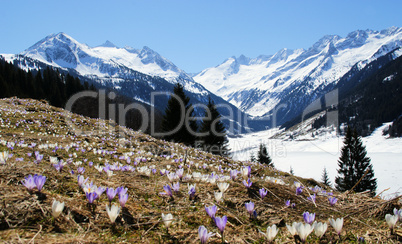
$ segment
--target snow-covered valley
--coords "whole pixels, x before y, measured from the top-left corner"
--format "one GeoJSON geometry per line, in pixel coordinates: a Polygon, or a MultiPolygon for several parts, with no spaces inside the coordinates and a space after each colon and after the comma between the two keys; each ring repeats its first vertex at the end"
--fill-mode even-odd
{"type": "MultiPolygon", "coordinates": [[[[273,129],[256,133],[244,134],[235,138],[229,138],[229,142],[234,158],[240,160],[249,160],[252,154],[256,154],[260,143],[266,144],[270,155],[276,168],[282,171],[289,172],[291,167],[295,175],[307,178],[313,178],[318,181],[321,181],[324,167],[326,168],[333,187],[338,167],[337,162],[340,156],[340,151],[343,145],[343,137],[337,136],[333,133],[325,133],[310,139],[297,140],[275,139],[268,139],[278,133],[278,129],[273,129]]],[[[370,136],[363,138],[363,143],[366,147],[368,155],[371,159],[377,181],[377,194],[383,191],[382,196],[386,198],[402,194],[402,181],[400,176],[402,173],[402,138],[395,138],[391,139],[382,135],[382,130],[390,124],[386,124],[379,128],[370,136]]]]}

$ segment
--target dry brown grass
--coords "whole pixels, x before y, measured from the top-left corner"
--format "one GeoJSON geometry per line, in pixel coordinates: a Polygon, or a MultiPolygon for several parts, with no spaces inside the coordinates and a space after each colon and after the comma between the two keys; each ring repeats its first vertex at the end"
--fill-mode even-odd
{"type": "MultiPolygon", "coordinates": [[[[224,168],[240,168],[241,164],[225,158],[221,158],[179,145],[157,140],[147,135],[124,129],[126,141],[119,140],[115,133],[105,131],[103,135],[75,135],[63,115],[64,111],[34,100],[7,99],[0,101],[0,114],[3,121],[0,125],[1,140],[11,142],[37,143],[34,148],[15,146],[12,152],[14,156],[4,165],[0,165],[0,240],[6,243],[114,243],[122,242],[133,243],[199,243],[198,234],[198,227],[203,224],[210,231],[217,233],[217,229],[203,208],[215,204],[214,191],[218,191],[218,187],[205,182],[197,182],[197,191],[195,200],[188,199],[186,182],[181,184],[180,193],[174,195],[173,200],[159,194],[168,182],[167,177],[159,175],[159,170],[171,165],[171,170],[176,170],[179,164],[156,155],[163,153],[175,154],[174,159],[184,158],[187,150],[188,156],[186,163],[193,161],[191,169],[184,167],[187,174],[195,171],[209,174],[218,170],[213,167],[195,168],[195,163],[220,165],[224,168]],[[132,159],[139,157],[150,158],[146,162],[142,162],[137,166],[148,166],[155,165],[158,170],[157,175],[145,176],[137,172],[115,171],[115,175],[108,179],[105,173],[100,173],[86,163],[82,164],[86,169],[84,176],[90,178],[97,186],[112,187],[124,186],[128,188],[129,200],[114,225],[110,224],[105,207],[108,201],[104,193],[97,203],[94,214],[89,208],[85,195],[77,184],[76,174],[71,176],[70,170],[76,171],[74,164],[67,164],[60,174],[50,165],[49,156],[56,156],[66,161],[70,158],[69,154],[76,153],[73,162],[86,160],[99,164],[118,162],[128,164],[113,155],[119,156],[127,152],[134,152],[132,159]],[[35,192],[30,194],[20,182],[29,174],[39,174],[47,176],[47,180],[41,193],[35,192]],[[66,207],[58,219],[52,220],[51,209],[53,199],[64,202],[66,207]],[[173,213],[176,222],[167,230],[161,221],[161,213],[173,213]],[[37,151],[44,155],[44,159],[37,165],[26,153],[37,151]],[[72,144],[76,145],[68,151],[61,149],[54,152],[54,145],[48,148],[39,148],[40,145],[57,143],[62,148],[72,144]],[[91,150],[100,148],[116,152],[110,155],[95,155],[91,150]],[[24,158],[21,162],[15,159],[24,158]]],[[[301,196],[295,196],[294,181],[299,181],[306,186],[321,185],[311,179],[302,179],[274,169],[252,165],[253,185],[248,192],[240,180],[230,181],[230,187],[224,195],[224,202],[218,203],[217,216],[228,216],[228,224],[225,230],[225,239],[227,243],[264,243],[264,239],[259,230],[265,231],[268,225],[276,224],[280,230],[275,243],[295,243],[285,226],[295,221],[303,221],[302,214],[307,211],[316,213],[316,221],[324,222],[331,218],[344,218],[344,225],[341,242],[350,243],[357,243],[357,237],[364,237],[367,243],[398,243],[398,231],[392,237],[384,220],[385,213],[392,213],[393,208],[402,208],[398,198],[387,201],[364,194],[342,194],[334,192],[339,201],[333,208],[329,205],[326,196],[317,196],[316,205],[305,199],[313,192],[305,190],[301,196]],[[249,201],[254,201],[258,215],[258,219],[250,219],[243,204],[249,201]],[[271,176],[282,180],[287,184],[283,185],[263,181],[262,176],[271,176]],[[268,196],[262,200],[258,197],[258,190],[263,187],[269,190],[268,196]],[[287,199],[296,204],[296,208],[288,208],[283,204],[287,199]]],[[[100,124],[104,127],[111,123],[74,115],[75,123],[85,130],[89,131],[100,124]]],[[[333,228],[329,227],[321,242],[311,233],[308,243],[338,243],[340,238],[334,233],[333,228]]],[[[220,236],[210,237],[210,243],[220,243],[220,236]]],[[[0,145],[0,152],[10,150],[4,145],[0,145]]]]}

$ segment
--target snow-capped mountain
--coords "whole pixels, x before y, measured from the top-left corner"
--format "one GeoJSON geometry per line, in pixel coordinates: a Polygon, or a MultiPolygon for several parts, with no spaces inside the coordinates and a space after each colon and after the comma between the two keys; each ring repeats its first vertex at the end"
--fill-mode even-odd
{"type": "Polygon", "coordinates": [[[108,41],[101,45],[96,47],[89,47],[88,45],[80,43],[65,33],[58,33],[49,35],[21,53],[20,55],[26,56],[52,66],[62,68],[67,68],[76,70],[80,75],[89,77],[96,76],[99,78],[123,78],[127,76],[127,72],[120,69],[121,66],[149,75],[161,77],[172,83],[181,82],[187,89],[197,93],[202,93],[206,94],[203,88],[192,80],[193,79],[171,62],[146,46],[141,49],[135,49],[130,47],[120,48],[108,41]]]}
{"type": "Polygon", "coordinates": [[[280,124],[301,113],[306,106],[319,97],[333,89],[339,79],[355,66],[362,68],[372,61],[390,52],[395,51],[395,57],[401,56],[402,52],[396,49],[402,46],[402,28],[392,27],[381,31],[361,30],[352,32],[344,38],[336,35],[328,35],[323,37],[307,50],[301,49],[293,50],[283,49],[271,56],[263,55],[256,58],[250,58],[243,56],[237,57],[231,57],[218,66],[206,69],[194,76],[194,80],[198,82],[217,95],[222,97],[242,110],[254,116],[264,116],[273,112],[275,108],[281,106],[287,108],[279,114],[277,123],[280,124]]]}
{"type": "MultiPolygon", "coordinates": [[[[192,104],[206,104],[209,97],[226,109],[221,109],[221,115],[230,117],[225,121],[230,134],[234,134],[250,126],[238,123],[247,120],[248,116],[233,105],[210,92],[170,61],[148,47],[136,49],[130,47],[120,48],[108,41],[98,47],[92,47],[81,43],[64,33],[57,33],[46,37],[19,54],[2,54],[4,58],[24,69],[42,69],[47,65],[69,72],[78,77],[83,81],[87,81],[100,88],[114,89],[122,95],[153,106],[162,111],[164,110],[168,97],[166,93],[173,91],[174,84],[181,83],[186,91],[192,104]],[[160,95],[153,100],[152,92],[162,92],[166,95],[160,95]],[[229,123],[235,123],[237,127],[230,126],[229,123]]],[[[199,105],[196,109],[196,115],[201,116],[203,112],[199,105]]],[[[249,123],[256,128],[256,123],[249,123]]]]}

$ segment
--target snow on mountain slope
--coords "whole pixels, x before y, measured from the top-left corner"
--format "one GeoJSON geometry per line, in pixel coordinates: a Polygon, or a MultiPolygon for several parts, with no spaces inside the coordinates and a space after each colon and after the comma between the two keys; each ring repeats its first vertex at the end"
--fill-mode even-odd
{"type": "MultiPolygon", "coordinates": [[[[292,133],[275,128],[268,130],[254,133],[244,134],[234,137],[229,137],[229,147],[232,148],[233,158],[239,160],[249,160],[252,154],[256,155],[260,143],[265,144],[276,168],[283,171],[288,172],[293,169],[295,175],[307,178],[313,178],[318,181],[321,181],[324,167],[325,167],[333,185],[337,172],[338,166],[337,161],[340,156],[340,151],[343,145],[343,137],[335,134],[332,130],[322,131],[314,137],[307,138],[302,136],[292,140],[284,139],[277,135],[292,133]]],[[[402,154],[402,138],[392,138],[382,135],[382,131],[388,127],[391,123],[385,123],[384,125],[376,129],[370,136],[362,138],[363,143],[366,147],[368,155],[371,159],[377,180],[377,194],[387,189],[381,196],[387,199],[396,195],[402,195],[402,182],[399,177],[402,172],[402,166],[401,162],[402,154]]],[[[299,132],[304,132],[301,126],[299,132]]]]}
{"type": "Polygon", "coordinates": [[[243,56],[237,57],[231,57],[218,66],[207,69],[194,76],[194,80],[205,86],[210,91],[222,97],[246,112],[254,116],[262,116],[273,110],[276,106],[288,100],[287,94],[298,90],[306,96],[317,97],[317,88],[326,91],[322,88],[335,83],[358,62],[361,68],[371,61],[397,48],[402,46],[402,28],[392,27],[383,31],[361,30],[352,32],[344,38],[336,35],[329,35],[322,38],[307,50],[300,49],[296,50],[283,49],[271,56],[260,56],[254,59],[243,56]]]}
{"type": "MultiPolygon", "coordinates": [[[[200,85],[194,82],[192,78],[168,60],[146,46],[140,50],[129,47],[119,48],[109,41],[97,47],[89,47],[88,45],[80,43],[65,33],[58,33],[49,35],[21,53],[19,54],[27,57],[38,60],[46,64],[60,68],[76,70],[80,75],[90,77],[96,76],[96,78],[119,81],[119,79],[130,78],[130,75],[127,69],[137,71],[148,75],[161,77],[172,83],[181,82],[185,87],[185,89],[194,93],[205,95],[209,93],[200,85]]],[[[10,59],[13,57],[6,56],[10,59]]]]}

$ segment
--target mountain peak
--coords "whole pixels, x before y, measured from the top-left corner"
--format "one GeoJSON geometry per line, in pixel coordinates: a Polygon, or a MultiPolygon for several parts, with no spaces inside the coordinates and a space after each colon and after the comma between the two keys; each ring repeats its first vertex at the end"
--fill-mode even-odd
{"type": "Polygon", "coordinates": [[[106,47],[117,48],[117,46],[113,43],[108,40],[106,42],[98,46],[99,47],[106,47]]]}

